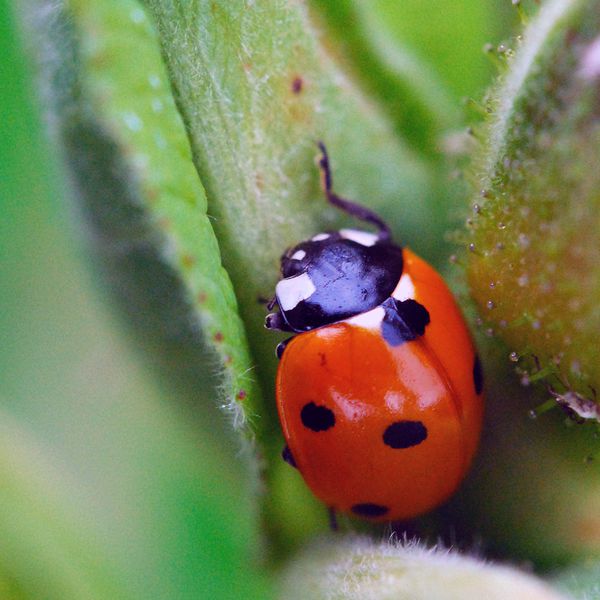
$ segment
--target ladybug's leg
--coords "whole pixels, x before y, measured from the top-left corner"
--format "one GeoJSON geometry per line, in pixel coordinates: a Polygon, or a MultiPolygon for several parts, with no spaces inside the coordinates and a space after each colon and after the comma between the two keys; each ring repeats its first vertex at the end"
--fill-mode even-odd
{"type": "Polygon", "coordinates": [[[387,224],[373,211],[361,205],[343,198],[333,192],[333,187],[332,176],[327,151],[323,142],[318,142],[318,146],[321,151],[321,157],[318,164],[322,175],[322,186],[328,202],[333,205],[356,218],[370,223],[377,227],[380,240],[387,240],[391,239],[391,232],[387,224]]]}
{"type": "Polygon", "coordinates": [[[328,507],[328,511],[329,523],[330,529],[337,532],[339,529],[335,508],[331,507],[328,507]]]}
{"type": "Polygon", "coordinates": [[[276,348],[276,355],[278,359],[282,359],[281,358],[285,349],[288,344],[295,336],[293,336],[279,343],[276,348]]]}
{"type": "Polygon", "coordinates": [[[288,446],[286,444],[281,452],[281,456],[283,460],[291,466],[297,469],[298,468],[295,461],[293,456],[288,446]]]}

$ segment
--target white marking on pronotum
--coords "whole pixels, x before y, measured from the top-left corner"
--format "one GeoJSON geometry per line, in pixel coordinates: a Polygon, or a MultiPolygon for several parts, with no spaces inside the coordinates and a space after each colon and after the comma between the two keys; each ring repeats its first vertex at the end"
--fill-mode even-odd
{"type": "Polygon", "coordinates": [[[415,298],[415,288],[414,284],[412,280],[408,274],[403,274],[400,279],[395,289],[391,296],[397,300],[402,301],[415,298]]]}
{"type": "Polygon", "coordinates": [[[374,245],[378,241],[378,236],[375,234],[358,230],[348,229],[341,229],[339,232],[344,239],[348,239],[353,241],[361,245],[369,247],[374,245]]]}
{"type": "Polygon", "coordinates": [[[316,290],[315,286],[307,273],[299,274],[301,275],[280,280],[276,286],[276,294],[280,307],[285,311],[293,310],[300,302],[309,298],[316,290]]]}
{"type": "Polygon", "coordinates": [[[328,239],[330,236],[330,234],[326,233],[321,233],[316,235],[311,238],[311,241],[322,241],[328,239]]]}
{"type": "Polygon", "coordinates": [[[360,327],[368,329],[379,330],[385,315],[384,309],[380,306],[379,306],[371,310],[357,315],[346,320],[347,323],[360,327]]]}
{"type": "Polygon", "coordinates": [[[305,251],[300,249],[301,250],[297,250],[291,257],[292,260],[301,260],[306,256],[306,252],[305,251]]]}

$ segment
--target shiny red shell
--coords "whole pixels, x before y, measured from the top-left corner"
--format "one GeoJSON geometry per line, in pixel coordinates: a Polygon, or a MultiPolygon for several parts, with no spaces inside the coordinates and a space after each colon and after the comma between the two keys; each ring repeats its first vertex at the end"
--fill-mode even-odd
{"type": "Polygon", "coordinates": [[[475,350],[463,318],[448,287],[434,269],[405,248],[403,274],[396,292],[414,299],[427,309],[431,318],[423,336],[393,347],[382,336],[380,328],[355,318],[314,329],[293,338],[284,351],[278,369],[276,388],[278,409],[285,439],[300,473],[315,495],[332,509],[376,520],[391,520],[411,518],[427,511],[445,501],[456,489],[468,470],[478,443],[482,418],[481,374],[475,350]],[[406,422],[422,424],[427,437],[408,447],[391,447],[383,438],[390,425],[406,422]],[[336,422],[316,432],[306,426],[301,415],[307,405],[329,409],[336,422]]]}

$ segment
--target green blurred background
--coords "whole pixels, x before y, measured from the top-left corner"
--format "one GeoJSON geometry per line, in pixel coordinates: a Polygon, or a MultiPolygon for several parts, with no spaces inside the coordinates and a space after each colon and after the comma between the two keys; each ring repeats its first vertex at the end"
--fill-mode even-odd
{"type": "MultiPolygon", "coordinates": [[[[55,152],[45,135],[28,60],[22,50],[9,3],[0,0],[0,66],[1,80],[0,158],[1,330],[0,370],[0,598],[189,598],[268,597],[271,589],[253,561],[261,558],[256,513],[245,483],[248,479],[222,413],[218,411],[210,390],[192,406],[181,402],[181,390],[156,375],[158,369],[111,308],[110,295],[90,270],[86,242],[55,152]]],[[[377,9],[392,31],[436,70],[456,106],[464,95],[480,96],[494,69],[481,50],[484,42],[501,40],[518,20],[509,2],[469,0],[442,3],[435,14],[423,14],[421,2],[406,2],[404,19],[385,17],[398,3],[380,0],[377,9]]]]}

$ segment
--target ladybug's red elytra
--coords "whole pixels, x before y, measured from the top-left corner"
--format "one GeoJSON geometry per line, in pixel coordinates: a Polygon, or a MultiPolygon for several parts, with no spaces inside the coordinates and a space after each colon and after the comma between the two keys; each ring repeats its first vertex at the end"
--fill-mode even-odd
{"type": "Polygon", "coordinates": [[[276,383],[277,406],[286,443],[283,457],[297,468],[312,492],[331,509],[376,521],[406,519],[430,510],[447,499],[463,479],[475,453],[481,429],[483,407],[481,366],[464,320],[452,294],[438,273],[415,253],[394,243],[388,225],[371,210],[337,196],[333,191],[328,157],[324,144],[319,144],[322,153],[320,161],[325,196],[331,204],[378,228],[376,233],[351,229],[321,233],[287,250],[281,258],[281,275],[270,307],[279,309],[266,317],[266,327],[295,333],[293,337],[278,346],[279,365],[276,383]]]}

